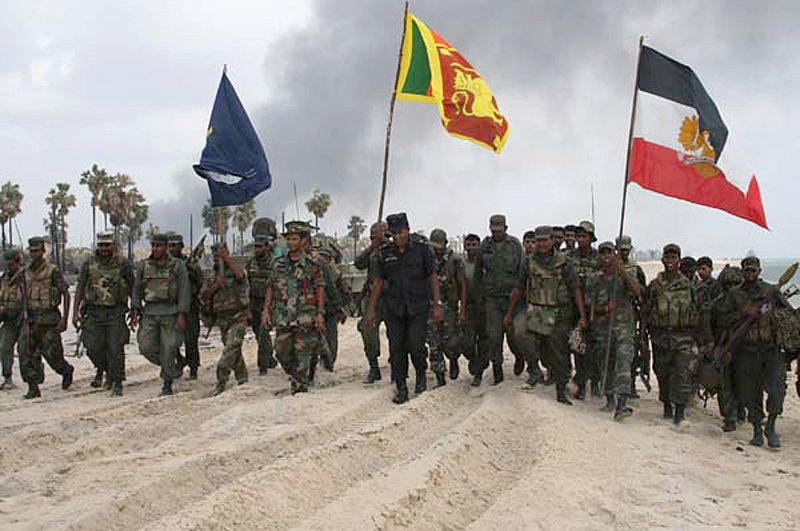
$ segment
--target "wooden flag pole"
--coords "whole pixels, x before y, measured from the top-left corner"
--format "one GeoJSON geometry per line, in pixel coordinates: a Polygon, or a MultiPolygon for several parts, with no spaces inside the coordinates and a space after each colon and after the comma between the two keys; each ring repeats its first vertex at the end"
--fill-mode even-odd
{"type": "Polygon", "coordinates": [[[405,39],[407,14],[408,12],[408,3],[406,0],[403,17],[403,27],[397,65],[395,80],[392,89],[389,108],[389,114],[386,132],[384,159],[383,167],[382,184],[379,206],[378,219],[379,223],[383,218],[384,205],[387,186],[390,143],[394,109],[396,100],[396,90],[400,72],[402,59],[403,44],[405,39]]]}

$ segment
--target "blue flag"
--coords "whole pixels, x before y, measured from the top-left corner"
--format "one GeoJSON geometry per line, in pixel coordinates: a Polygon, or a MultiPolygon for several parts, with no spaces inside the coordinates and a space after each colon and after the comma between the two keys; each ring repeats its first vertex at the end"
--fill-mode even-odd
{"type": "Polygon", "coordinates": [[[271,178],[269,167],[263,147],[245,110],[225,72],[223,72],[216,96],[207,132],[206,145],[202,152],[199,164],[193,166],[196,173],[207,180],[211,196],[211,202],[213,207],[243,204],[271,186],[271,178]]]}

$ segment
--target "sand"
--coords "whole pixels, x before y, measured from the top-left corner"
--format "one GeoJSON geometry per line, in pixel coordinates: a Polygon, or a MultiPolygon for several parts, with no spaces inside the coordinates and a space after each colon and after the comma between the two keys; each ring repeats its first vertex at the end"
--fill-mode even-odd
{"type": "Polygon", "coordinates": [[[174,397],[158,398],[158,370],[129,347],[126,396],[114,399],[89,387],[91,364],[85,357],[75,361],[76,379],[72,389],[64,392],[49,367],[41,399],[22,401],[23,388],[0,392],[0,524],[3,529],[487,529],[609,529],[794,528],[800,517],[800,408],[793,384],[779,428],[785,445],[779,452],[748,446],[749,426],[724,434],[714,405],[690,407],[686,424],[678,429],[661,419],[655,390],[635,403],[635,415],[620,424],[599,412],[598,398],[568,407],[556,403],[552,386],[522,391],[523,378],[511,376],[502,385],[471,388],[467,376],[417,397],[401,407],[391,404],[392,389],[386,380],[372,387],[360,383],[366,368],[353,320],[342,327],[340,359],[335,373],[321,372],[318,386],[306,395],[290,396],[286,377],[278,369],[263,377],[256,374],[254,340],[246,341],[246,360],[251,371],[250,382],[211,399],[219,341],[213,336],[203,350],[199,381],[178,381],[174,397]]]}

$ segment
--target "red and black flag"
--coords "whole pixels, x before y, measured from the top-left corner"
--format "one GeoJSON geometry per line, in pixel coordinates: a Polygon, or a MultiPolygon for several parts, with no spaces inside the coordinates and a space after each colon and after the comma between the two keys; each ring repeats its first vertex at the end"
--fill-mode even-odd
{"type": "Polygon", "coordinates": [[[738,157],[732,146],[730,133],[717,107],[692,69],[648,47],[642,46],[638,68],[638,92],[628,180],[650,190],[683,200],[719,209],[767,228],[759,186],[756,177],[738,157]]]}

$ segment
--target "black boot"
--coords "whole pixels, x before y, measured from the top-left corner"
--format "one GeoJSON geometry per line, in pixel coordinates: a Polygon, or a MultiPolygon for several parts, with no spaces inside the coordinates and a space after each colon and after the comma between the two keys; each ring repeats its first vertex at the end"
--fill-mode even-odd
{"type": "Polygon", "coordinates": [[[723,425],[722,428],[723,432],[729,432],[736,431],[737,428],[737,424],[735,420],[725,420],[723,425]]]}
{"type": "Polygon", "coordinates": [[[364,384],[372,384],[376,382],[381,380],[381,373],[379,368],[377,366],[373,367],[370,367],[369,373],[363,381],[364,384]]]}
{"type": "Polygon", "coordinates": [[[108,374],[106,374],[106,378],[104,384],[104,389],[109,391],[112,389],[113,383],[113,382],[108,374]]]}
{"type": "Polygon", "coordinates": [[[103,375],[104,371],[101,369],[97,369],[96,373],[94,377],[91,381],[90,383],[90,387],[94,388],[98,388],[102,387],[103,375]]]}
{"type": "Polygon", "coordinates": [[[198,378],[198,367],[190,367],[190,371],[188,379],[191,380],[197,380],[198,378]]]}
{"type": "Polygon", "coordinates": [[[478,387],[481,385],[482,381],[482,372],[474,375],[472,381],[470,385],[473,387],[478,387]]]}
{"type": "Polygon", "coordinates": [[[764,442],[764,435],[762,426],[760,422],[756,423],[753,423],[753,436],[748,443],[754,446],[763,446],[764,442]]]}
{"type": "Polygon", "coordinates": [[[776,431],[775,426],[777,415],[770,414],[767,419],[765,431],[768,447],[772,449],[778,449],[781,445],[779,436],[776,431]]]}
{"type": "Polygon", "coordinates": [[[681,404],[676,404],[674,409],[674,413],[673,424],[677,426],[680,425],[685,418],[685,405],[681,404]]]}
{"type": "Polygon", "coordinates": [[[601,409],[601,411],[608,413],[615,411],[616,406],[616,402],[613,394],[606,394],[606,404],[601,409]]]}
{"type": "Polygon", "coordinates": [[[25,399],[31,399],[36,398],[42,396],[39,389],[38,384],[32,383],[27,384],[29,387],[28,392],[22,397],[25,399]]]}
{"type": "Polygon", "coordinates": [[[267,367],[270,368],[276,368],[278,364],[278,362],[276,358],[272,355],[269,355],[267,359],[267,367]]]}
{"type": "Polygon", "coordinates": [[[172,380],[164,380],[163,383],[162,389],[159,395],[160,396],[168,396],[173,395],[172,382],[172,380]]]}
{"type": "MultiPolygon", "coordinates": [[[[426,371],[424,370],[416,370],[415,394],[421,394],[427,390],[426,371]]],[[[399,387],[399,380],[398,385],[399,387]]]]}
{"type": "Polygon", "coordinates": [[[398,379],[396,385],[396,393],[392,400],[396,404],[401,404],[409,401],[408,390],[405,379],[398,379]]]}
{"type": "Polygon", "coordinates": [[[449,359],[449,376],[451,380],[455,380],[458,378],[460,371],[459,363],[457,358],[449,359]]]}
{"type": "Polygon", "coordinates": [[[614,415],[614,421],[621,421],[626,418],[632,415],[633,409],[627,406],[628,395],[620,395],[617,399],[616,407],[614,415]]]}
{"type": "Polygon", "coordinates": [[[444,370],[440,370],[442,371],[437,371],[435,374],[437,383],[435,387],[440,387],[446,385],[446,379],[444,370]]]}
{"type": "Polygon", "coordinates": [[[574,399],[575,398],[578,400],[585,400],[586,392],[585,387],[586,387],[585,383],[580,383],[577,385],[577,389],[574,395],[574,399]]]}
{"type": "Polygon", "coordinates": [[[566,384],[557,384],[557,402],[567,405],[572,405],[572,403],[567,396],[566,389],[566,384]]]}
{"type": "Polygon", "coordinates": [[[672,419],[673,417],[673,408],[671,403],[667,402],[666,401],[663,405],[663,411],[662,418],[667,419],[672,419]]]}
{"type": "Polygon", "coordinates": [[[534,374],[529,374],[528,378],[526,380],[524,388],[528,390],[531,390],[535,388],[539,381],[539,378],[534,374]]]}
{"type": "Polygon", "coordinates": [[[3,378],[3,382],[4,383],[0,384],[0,390],[9,390],[14,388],[15,386],[14,384],[11,376],[6,376],[3,378]]]}
{"type": "Polygon", "coordinates": [[[62,390],[68,390],[73,381],[73,376],[74,368],[70,365],[66,365],[66,366],[62,375],[62,390]]]}
{"type": "Polygon", "coordinates": [[[504,376],[502,367],[502,363],[493,363],[492,365],[494,380],[493,385],[497,385],[504,381],[504,376]]]}
{"type": "Polygon", "coordinates": [[[112,382],[111,391],[111,396],[119,397],[123,396],[123,389],[122,382],[121,380],[117,380],[112,382]]]}
{"type": "Polygon", "coordinates": [[[515,358],[514,366],[513,369],[514,375],[518,375],[517,376],[521,374],[525,368],[525,360],[520,356],[519,356],[515,358]]]}

